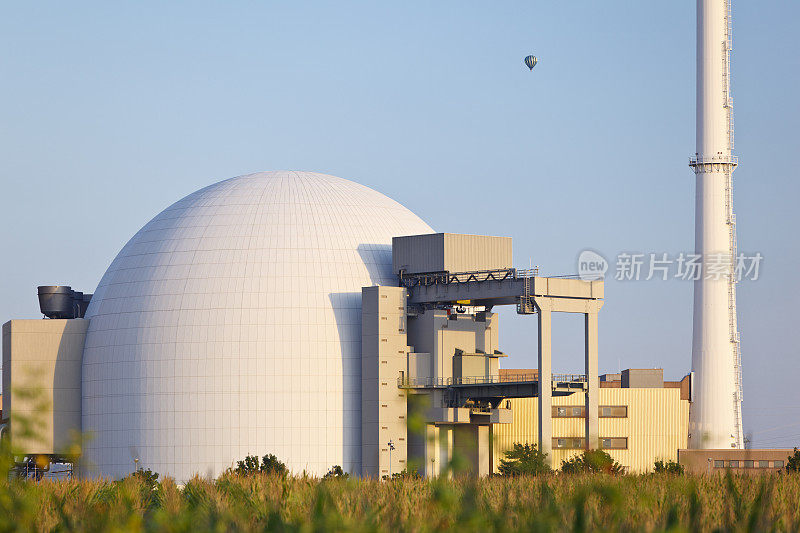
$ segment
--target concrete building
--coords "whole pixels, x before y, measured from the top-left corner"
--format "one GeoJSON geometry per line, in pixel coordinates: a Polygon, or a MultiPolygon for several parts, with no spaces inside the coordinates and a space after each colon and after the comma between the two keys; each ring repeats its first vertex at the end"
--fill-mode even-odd
{"type": "Polygon", "coordinates": [[[397,380],[407,369],[407,355],[411,351],[407,341],[406,293],[402,287],[373,286],[362,288],[361,426],[361,471],[376,477],[380,474],[387,476],[407,468],[408,422],[407,393],[397,386],[397,380]]]}
{"type": "Polygon", "coordinates": [[[2,325],[3,361],[3,421],[7,423],[11,412],[27,422],[10,434],[12,450],[19,451],[21,455],[39,454],[69,456],[79,442],[80,435],[81,394],[80,383],[81,361],[88,321],[83,319],[57,320],[12,320],[2,325]]]}
{"type": "MultiPolygon", "coordinates": [[[[40,306],[50,320],[13,320],[3,327],[5,415],[13,441],[22,455],[59,455],[77,429],[89,436],[81,460],[83,474],[117,477],[143,466],[184,481],[197,473],[217,474],[247,454],[275,453],[294,471],[322,474],[337,463],[351,473],[380,477],[412,467],[431,477],[439,474],[456,453],[468,458],[468,469],[480,475],[491,472],[491,427],[511,422],[511,411],[501,405],[505,398],[539,396],[547,406],[555,394],[577,394],[589,413],[597,412],[597,315],[603,298],[603,282],[543,277],[511,267],[511,242],[509,238],[417,232],[430,229],[402,207],[375,192],[337,178],[310,174],[266,173],[237,178],[203,189],[167,209],[138,232],[118,255],[91,296],[63,287],[40,287],[40,306]],[[586,315],[586,377],[503,382],[500,378],[499,320],[492,306],[513,304],[521,315],[538,314],[541,363],[551,367],[549,313],[572,312],[586,315]],[[12,413],[46,416],[37,429],[45,436],[41,443],[25,440],[23,425],[9,418],[12,413]],[[45,409],[25,401],[32,389],[43,392],[45,409]],[[390,243],[393,232],[416,233],[390,243]],[[25,374],[34,372],[38,378],[27,385],[25,374]],[[421,431],[415,432],[411,420],[418,420],[421,431]]],[[[586,418],[585,436],[590,446],[598,446],[598,415],[586,418]]],[[[538,424],[550,435],[547,417],[538,424]]],[[[548,450],[551,438],[544,437],[539,444],[548,450]]]]}
{"type": "MultiPolygon", "coordinates": [[[[367,285],[398,285],[392,272],[391,237],[433,232],[419,217],[380,193],[341,178],[306,172],[267,172],[233,178],[199,190],[165,209],[131,238],[111,264],[90,300],[84,320],[13,321],[4,328],[4,373],[7,404],[13,412],[25,407],[13,393],[25,368],[46,360],[50,373],[69,382],[69,403],[58,398],[60,380],[55,385],[52,404],[66,416],[59,427],[76,426],[91,437],[85,445],[82,463],[85,475],[122,476],[140,465],[184,481],[197,473],[217,475],[248,454],[276,453],[293,471],[322,475],[336,463],[354,474],[361,471],[361,288],[367,285]],[[40,328],[37,339],[24,336],[25,329],[40,328]],[[78,327],[85,332],[85,347],[82,334],[65,335],[78,327]]],[[[54,446],[24,450],[56,453],[61,440],[44,427],[54,446]]],[[[54,298],[68,297],[54,289],[54,298]]]]}
{"type": "Polygon", "coordinates": [[[3,428],[20,455],[57,456],[69,448],[78,430],[88,437],[81,459],[83,475],[119,477],[143,466],[184,481],[197,473],[217,475],[246,455],[274,453],[293,471],[321,475],[336,464],[353,474],[377,478],[412,469],[430,477],[444,474],[455,457],[461,458],[466,470],[480,476],[495,471],[503,451],[516,443],[536,443],[554,467],[581,449],[605,449],[631,472],[648,471],[656,459],[675,460],[687,445],[691,383],[664,381],[660,369],[628,369],[616,375],[598,375],[599,314],[605,297],[603,280],[540,276],[537,270],[513,268],[511,238],[434,232],[414,214],[379,193],[339,178],[311,173],[273,172],[237,177],[197,191],[163,211],[140,230],[117,255],[92,296],[61,286],[39,287],[40,307],[49,320],[13,320],[3,325],[3,428]],[[502,370],[500,323],[495,306],[512,305],[518,314],[536,321],[539,370],[502,370]],[[551,321],[557,311],[584,316],[585,363],[581,374],[553,375],[551,321]],[[11,414],[35,420],[36,440],[11,414]]]}
{"type": "Polygon", "coordinates": [[[419,217],[380,193],[341,178],[306,172],[265,172],[234,178],[206,187],[173,204],[144,226],[123,248],[101,280],[85,315],[90,321],[83,358],[82,428],[94,435],[84,453],[100,474],[118,476],[133,469],[133,455],[144,465],[184,480],[199,472],[217,474],[248,454],[275,453],[294,471],[322,475],[335,464],[352,473],[361,471],[361,288],[367,285],[397,285],[391,269],[391,238],[397,235],[433,232],[419,217]]]}
{"type": "Polygon", "coordinates": [[[393,265],[400,287],[365,287],[362,292],[362,476],[383,477],[404,467],[430,477],[442,474],[457,454],[466,461],[466,469],[480,476],[492,471],[492,428],[512,422],[512,412],[502,402],[507,398],[538,396],[547,416],[539,418],[539,446],[549,452],[551,445],[550,405],[553,395],[574,395],[592,415],[587,416],[582,431],[588,446],[598,447],[597,313],[602,305],[603,281],[540,277],[536,272],[513,269],[511,242],[508,238],[451,234],[401,236],[393,239],[393,265]],[[499,348],[499,318],[492,310],[496,305],[514,305],[520,315],[536,314],[539,334],[539,360],[543,368],[551,369],[550,316],[552,312],[583,313],[586,324],[586,372],[583,376],[557,377],[547,372],[542,379],[527,376],[515,381],[500,378],[499,360],[507,356],[499,348]]]}
{"type": "Polygon", "coordinates": [[[684,466],[687,472],[696,473],[716,473],[730,470],[734,473],[751,475],[781,471],[786,467],[789,457],[793,455],[793,449],[681,449],[678,453],[679,462],[684,466]]]}
{"type": "MultiPolygon", "coordinates": [[[[676,382],[663,381],[663,371],[659,369],[628,369],[617,375],[607,374],[600,377],[599,404],[599,448],[604,450],[629,473],[641,473],[652,471],[655,460],[678,461],[678,450],[687,446],[690,397],[690,377],[676,382]]],[[[558,468],[562,462],[583,451],[587,446],[584,436],[585,406],[573,395],[554,397],[552,407],[552,464],[558,468]]],[[[536,444],[538,440],[538,398],[508,399],[507,404],[513,414],[513,423],[495,426],[493,436],[494,448],[492,469],[496,472],[505,451],[512,449],[514,444],[536,444]]],[[[500,376],[506,379],[525,372],[537,376],[537,370],[501,370],[500,376]]]]}

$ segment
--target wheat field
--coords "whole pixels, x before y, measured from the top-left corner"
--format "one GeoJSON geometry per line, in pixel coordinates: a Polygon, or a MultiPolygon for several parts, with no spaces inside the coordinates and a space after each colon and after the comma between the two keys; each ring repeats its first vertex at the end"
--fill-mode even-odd
{"type": "Polygon", "coordinates": [[[325,479],[259,474],[244,476],[229,474],[215,480],[196,478],[179,488],[170,478],[154,485],[135,477],[116,482],[92,480],[32,481],[16,480],[0,482],[0,531],[441,531],[453,529],[460,531],[800,531],[800,475],[780,474],[758,476],[712,475],[659,475],[625,476],[553,474],[533,477],[439,480],[401,479],[382,481],[351,479],[325,479]]]}

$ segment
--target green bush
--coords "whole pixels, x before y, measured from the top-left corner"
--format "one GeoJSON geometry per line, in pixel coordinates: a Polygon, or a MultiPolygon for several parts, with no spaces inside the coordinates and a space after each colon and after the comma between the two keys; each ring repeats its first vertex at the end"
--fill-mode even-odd
{"type": "Polygon", "coordinates": [[[338,478],[345,479],[349,478],[349,474],[343,471],[343,468],[339,465],[335,465],[326,473],[324,477],[325,479],[338,478]]]}
{"type": "Polygon", "coordinates": [[[249,455],[243,460],[237,461],[237,466],[234,472],[241,475],[250,475],[256,473],[264,473],[285,476],[288,474],[288,470],[284,463],[279,460],[274,454],[266,454],[261,460],[256,456],[249,455]]]}
{"type": "Polygon", "coordinates": [[[546,462],[547,454],[539,451],[535,444],[524,444],[515,443],[512,450],[504,451],[505,458],[501,460],[500,465],[498,469],[500,474],[505,476],[528,475],[537,475],[550,472],[550,467],[546,462]]]}
{"type": "Polygon", "coordinates": [[[793,455],[789,457],[785,468],[787,472],[800,472],[800,450],[795,446],[793,455]]]}
{"type": "Polygon", "coordinates": [[[158,487],[158,482],[159,474],[155,472],[148,468],[149,469],[141,469],[134,472],[129,476],[139,479],[143,484],[143,485],[149,489],[154,490],[158,487]]]}
{"type": "Polygon", "coordinates": [[[585,450],[581,454],[574,456],[568,460],[562,460],[561,472],[569,474],[586,473],[605,473],[615,475],[624,473],[624,468],[618,463],[606,452],[602,450],[585,450]]]}
{"type": "Polygon", "coordinates": [[[159,474],[148,468],[137,470],[124,478],[116,482],[118,485],[126,483],[130,479],[135,480],[134,484],[139,487],[139,496],[145,508],[150,508],[154,506],[158,503],[159,493],[161,487],[158,481],[159,474]]]}
{"type": "MultiPolygon", "coordinates": [[[[394,472],[391,476],[391,480],[402,480],[406,479],[417,480],[421,480],[422,476],[414,469],[408,470],[410,469],[406,468],[399,472],[394,472]]],[[[388,480],[389,476],[384,475],[382,479],[384,480],[388,480]]]]}
{"type": "Polygon", "coordinates": [[[680,474],[684,474],[684,466],[673,460],[665,461],[661,460],[657,460],[654,464],[654,472],[657,473],[680,474]]]}

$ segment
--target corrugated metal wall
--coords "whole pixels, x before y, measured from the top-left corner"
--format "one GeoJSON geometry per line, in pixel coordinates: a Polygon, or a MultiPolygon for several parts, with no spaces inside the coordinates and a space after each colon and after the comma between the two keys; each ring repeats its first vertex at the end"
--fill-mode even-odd
{"type": "Polygon", "coordinates": [[[444,269],[452,273],[459,272],[512,268],[512,238],[475,235],[444,234],[444,269]]]}
{"type": "Polygon", "coordinates": [[[393,237],[393,268],[396,273],[402,268],[408,273],[418,273],[447,271],[454,273],[472,271],[504,269],[512,267],[512,239],[508,237],[499,237],[476,235],[452,234],[433,234],[429,235],[393,237]]]}
{"type": "Polygon", "coordinates": [[[402,269],[409,273],[439,272],[444,270],[444,233],[424,235],[395,237],[392,240],[393,264],[393,270],[396,274],[402,269]]]}
{"type": "MultiPolygon", "coordinates": [[[[600,388],[600,406],[624,405],[628,407],[628,416],[624,418],[599,418],[600,437],[627,437],[629,447],[625,450],[607,450],[612,457],[631,472],[644,472],[652,470],[654,461],[660,459],[677,461],[677,449],[687,447],[689,402],[680,398],[680,390],[672,388],[632,389],[600,388]]],[[[504,451],[512,448],[514,443],[538,443],[538,398],[526,398],[509,400],[513,415],[513,423],[493,425],[493,471],[496,471],[504,451]]],[[[553,418],[553,438],[585,437],[585,418],[553,418]]],[[[553,397],[553,406],[583,406],[584,395],[575,394],[571,396],[553,397]]],[[[582,450],[553,449],[553,464],[557,469],[562,462],[582,450]]]]}

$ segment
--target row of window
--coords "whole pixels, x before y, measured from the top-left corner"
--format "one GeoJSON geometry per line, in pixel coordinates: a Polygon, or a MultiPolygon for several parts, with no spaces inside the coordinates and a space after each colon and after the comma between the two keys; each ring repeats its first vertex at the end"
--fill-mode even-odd
{"type": "MultiPolygon", "coordinates": [[[[552,444],[553,448],[566,449],[585,449],[587,446],[587,442],[586,438],[553,438],[552,444]]],[[[628,449],[628,439],[624,437],[603,437],[599,439],[601,449],[628,449]]]]}
{"type": "Polygon", "coordinates": [[[719,460],[714,460],[714,468],[774,468],[778,469],[784,467],[784,460],[779,460],[772,461],[766,460],[719,460]]]}
{"type": "MultiPolygon", "coordinates": [[[[557,418],[584,418],[586,415],[585,406],[557,406],[552,408],[552,417],[557,418]]],[[[626,418],[628,415],[627,406],[599,406],[599,416],[602,418],[626,418]]]]}

